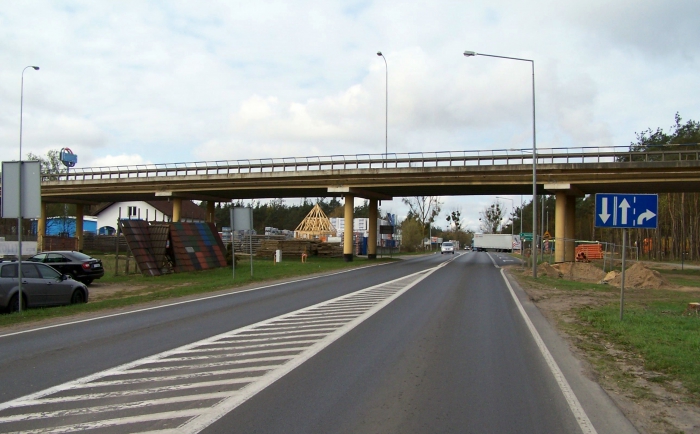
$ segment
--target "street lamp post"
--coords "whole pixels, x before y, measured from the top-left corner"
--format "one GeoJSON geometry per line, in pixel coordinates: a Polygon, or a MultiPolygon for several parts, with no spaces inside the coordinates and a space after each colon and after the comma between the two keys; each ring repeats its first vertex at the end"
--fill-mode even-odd
{"type": "Polygon", "coordinates": [[[386,59],[380,50],[377,54],[378,56],[382,57],[385,63],[385,159],[389,158],[388,157],[388,65],[386,59]]]}
{"type": "Polygon", "coordinates": [[[22,70],[21,79],[21,91],[20,114],[20,125],[19,148],[19,161],[20,167],[18,185],[19,196],[18,211],[18,222],[17,226],[18,230],[18,298],[18,311],[21,312],[22,308],[22,245],[22,220],[23,216],[22,201],[22,139],[23,113],[23,88],[24,72],[29,68],[36,70],[41,69],[37,66],[27,66],[22,70]]]}
{"type": "Polygon", "coordinates": [[[532,259],[533,257],[532,268],[533,277],[537,279],[537,247],[536,243],[537,233],[537,183],[536,179],[537,167],[536,138],[536,121],[535,98],[535,79],[534,60],[528,59],[477,53],[473,51],[466,51],[462,54],[466,57],[481,56],[521,61],[530,62],[532,69],[532,119],[533,141],[532,157],[533,161],[532,168],[532,187],[533,229],[532,227],[533,238],[532,259]]]}
{"type": "Polygon", "coordinates": [[[503,197],[497,197],[499,196],[495,197],[498,199],[502,199],[511,201],[511,234],[513,237],[514,233],[514,222],[512,217],[514,214],[514,200],[509,198],[503,197]]]}

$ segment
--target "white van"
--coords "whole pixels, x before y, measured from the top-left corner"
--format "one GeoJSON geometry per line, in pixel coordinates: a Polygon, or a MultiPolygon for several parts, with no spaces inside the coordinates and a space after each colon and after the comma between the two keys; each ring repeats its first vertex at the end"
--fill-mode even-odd
{"type": "Polygon", "coordinates": [[[443,242],[441,246],[441,254],[450,253],[454,255],[454,244],[451,242],[446,242],[448,241],[444,242],[443,242]]]}

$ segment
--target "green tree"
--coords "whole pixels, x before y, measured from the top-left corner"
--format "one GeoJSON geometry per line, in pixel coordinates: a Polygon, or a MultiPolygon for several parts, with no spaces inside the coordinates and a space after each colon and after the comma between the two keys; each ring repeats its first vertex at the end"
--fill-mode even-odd
{"type": "MultiPolygon", "coordinates": [[[[39,161],[40,163],[42,174],[56,174],[65,173],[67,169],[60,160],[60,150],[49,150],[44,157],[36,155],[32,153],[27,153],[27,159],[31,161],[39,161]]],[[[55,217],[59,216],[64,218],[61,222],[62,227],[58,232],[67,232],[68,223],[65,217],[76,214],[76,208],[75,204],[47,203],[46,210],[47,217],[55,217]]]]}
{"type": "Polygon", "coordinates": [[[43,157],[30,153],[27,156],[28,160],[33,161],[39,161],[41,166],[41,172],[47,174],[56,174],[65,173],[67,169],[60,159],[60,150],[49,150],[44,158],[43,157]]]}
{"type": "Polygon", "coordinates": [[[402,249],[411,252],[421,249],[424,237],[424,226],[417,219],[413,218],[407,218],[400,224],[401,234],[401,243],[402,249]]]}
{"type": "Polygon", "coordinates": [[[411,217],[420,223],[422,227],[422,238],[425,238],[426,233],[428,226],[434,222],[436,217],[440,214],[442,202],[438,196],[415,196],[417,197],[402,198],[403,203],[407,205],[410,211],[407,216],[407,220],[411,217]]]}

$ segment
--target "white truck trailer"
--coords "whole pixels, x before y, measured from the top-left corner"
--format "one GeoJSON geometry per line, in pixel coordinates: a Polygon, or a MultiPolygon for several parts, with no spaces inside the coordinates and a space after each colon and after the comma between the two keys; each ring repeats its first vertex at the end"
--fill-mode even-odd
{"type": "Polygon", "coordinates": [[[509,234],[475,234],[473,240],[473,250],[480,251],[493,251],[512,252],[513,248],[513,236],[509,234]]]}

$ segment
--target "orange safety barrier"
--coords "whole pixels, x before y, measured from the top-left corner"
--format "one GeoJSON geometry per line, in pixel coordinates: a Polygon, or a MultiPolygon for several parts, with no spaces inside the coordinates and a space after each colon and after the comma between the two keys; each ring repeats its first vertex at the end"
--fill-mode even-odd
{"type": "Polygon", "coordinates": [[[603,259],[603,253],[602,244],[581,244],[576,247],[576,254],[578,258],[579,253],[583,253],[588,260],[595,259],[603,259]]]}

